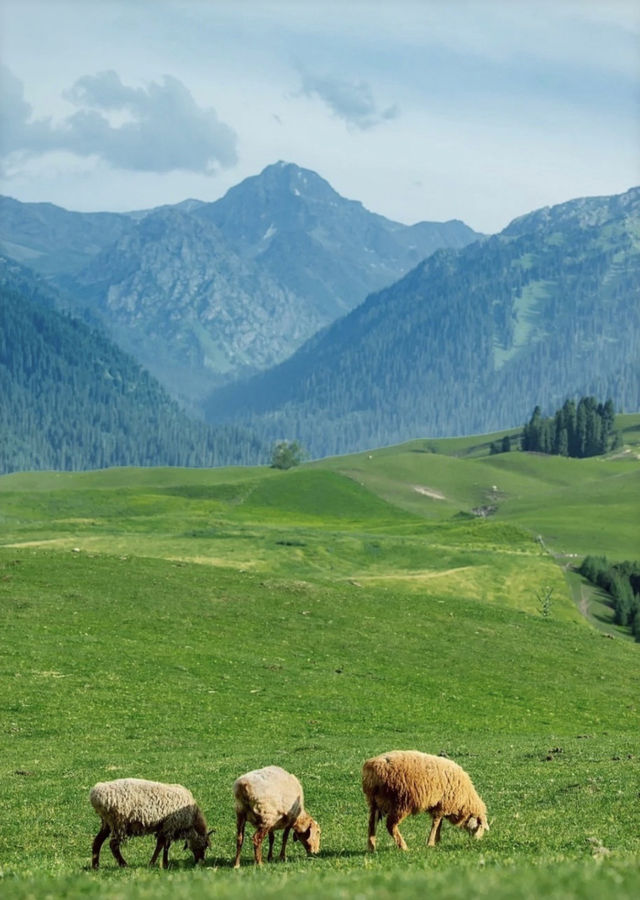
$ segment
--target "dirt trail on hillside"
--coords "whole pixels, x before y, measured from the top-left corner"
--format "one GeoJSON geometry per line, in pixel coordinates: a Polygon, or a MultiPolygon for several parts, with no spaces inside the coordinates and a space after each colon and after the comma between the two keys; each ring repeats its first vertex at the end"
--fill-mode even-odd
{"type": "Polygon", "coordinates": [[[468,570],[477,570],[484,567],[480,566],[468,565],[470,566],[462,566],[440,571],[427,571],[408,573],[384,573],[368,575],[359,575],[358,580],[363,581],[404,580],[408,581],[413,580],[427,580],[447,576],[468,570]]]}
{"type": "Polygon", "coordinates": [[[436,500],[446,500],[446,497],[440,492],[424,486],[418,485],[412,485],[414,491],[420,494],[436,500]]]}
{"type": "Polygon", "coordinates": [[[579,607],[580,611],[585,618],[589,619],[589,601],[590,589],[588,585],[582,584],[580,586],[580,590],[579,607]]]}

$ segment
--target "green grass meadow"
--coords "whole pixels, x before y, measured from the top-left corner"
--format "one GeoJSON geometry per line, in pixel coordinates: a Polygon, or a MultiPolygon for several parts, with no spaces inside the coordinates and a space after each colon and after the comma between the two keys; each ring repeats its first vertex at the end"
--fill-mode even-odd
{"type": "Polygon", "coordinates": [[[9,897],[276,897],[470,897],[630,898],[640,895],[640,647],[607,620],[604,600],[582,593],[583,581],[568,568],[576,553],[603,552],[615,559],[638,557],[639,462],[633,439],[618,459],[564,460],[514,453],[490,456],[485,438],[411,444],[303,465],[300,469],[120,470],[86,473],[28,473],[0,477],[0,773],[4,811],[0,821],[0,894],[9,897]],[[367,809],[359,783],[363,759],[394,747],[446,754],[467,769],[489,810],[491,830],[479,843],[445,823],[440,846],[426,851],[429,817],[410,818],[401,827],[410,849],[402,855],[381,826],[376,855],[366,854],[367,809]],[[99,823],[87,799],[92,783],[126,775],[182,783],[192,789],[215,833],[205,868],[194,871],[190,855],[175,843],[170,871],[147,869],[154,839],[138,837],[122,848],[131,868],[119,871],[105,843],[99,872],[90,870],[91,844],[99,823]],[[240,773],[272,762],[294,771],[304,784],[307,807],[323,828],[321,853],[310,860],[291,842],[288,861],[253,868],[250,840],[246,840],[241,870],[231,869],[235,846],[232,783],[240,773]],[[539,597],[552,587],[551,615],[543,616],[539,597]],[[472,513],[482,506],[493,507],[487,518],[472,513]]]}

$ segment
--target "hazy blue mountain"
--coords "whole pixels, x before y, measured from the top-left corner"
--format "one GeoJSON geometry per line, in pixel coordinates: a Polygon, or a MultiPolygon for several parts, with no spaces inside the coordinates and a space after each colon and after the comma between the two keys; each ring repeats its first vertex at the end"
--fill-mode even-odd
{"type": "Polygon", "coordinates": [[[102,325],[115,341],[157,376],[172,394],[193,408],[219,383],[262,370],[284,360],[315,332],[363,301],[370,291],[391,283],[439,246],[462,246],[480,236],[459,221],[404,226],[369,212],[360,203],[342,198],[318,174],[281,162],[242,182],[213,204],[189,199],[177,205],[119,215],[70,213],[48,204],[22,204],[6,198],[0,209],[1,235],[6,254],[49,276],[62,293],[65,308],[102,325]]]}
{"type": "Polygon", "coordinates": [[[204,466],[265,461],[269,452],[249,432],[231,425],[215,428],[190,420],[153,377],[103,335],[82,322],[52,310],[52,289],[14,262],[0,257],[0,473],[22,470],[51,469],[82,469],[120,465],[187,465],[204,466]]]}
{"type": "Polygon", "coordinates": [[[444,247],[462,247],[482,236],[458,220],[443,223],[423,222],[408,227],[368,211],[360,202],[344,199],[318,174],[290,163],[278,162],[232,188],[219,201],[199,207],[197,217],[215,223],[240,255],[256,260],[277,279],[310,302],[327,323],[358,305],[369,293],[391,283],[437,249],[444,247]]]}
{"type": "Polygon", "coordinates": [[[88,260],[134,227],[134,223],[128,215],[112,213],[82,213],[69,211],[50,203],[23,203],[8,197],[0,197],[0,252],[42,274],[53,275],[76,272],[85,266],[88,260]]]}
{"type": "Polygon", "coordinates": [[[139,361],[189,406],[225,376],[264,369],[281,359],[325,323],[295,295],[273,279],[256,264],[237,255],[217,227],[174,208],[164,208],[147,214],[132,230],[94,258],[80,274],[60,281],[79,307],[88,307],[95,313],[116,342],[139,361]]]}
{"type": "Polygon", "coordinates": [[[210,420],[251,422],[266,439],[277,436],[298,439],[315,455],[348,451],[416,437],[480,432],[524,423],[536,403],[550,412],[569,395],[586,394],[612,398],[619,409],[640,410],[640,187],[619,196],[579,199],[516,219],[502,233],[459,250],[439,250],[394,285],[370,296],[363,304],[314,337],[284,363],[245,382],[219,389],[206,403],[210,420]]]}

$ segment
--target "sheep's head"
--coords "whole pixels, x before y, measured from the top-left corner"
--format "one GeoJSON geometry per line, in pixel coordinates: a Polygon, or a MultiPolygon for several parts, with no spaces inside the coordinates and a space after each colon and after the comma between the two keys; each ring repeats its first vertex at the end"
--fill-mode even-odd
{"type": "Polygon", "coordinates": [[[185,849],[189,848],[193,854],[195,864],[204,864],[206,850],[211,847],[210,835],[213,833],[213,830],[205,833],[199,833],[196,829],[192,829],[187,838],[185,845],[185,849]]]}
{"type": "Polygon", "coordinates": [[[485,816],[477,816],[471,815],[464,824],[464,828],[468,831],[470,835],[477,839],[481,839],[485,831],[489,831],[489,825],[485,816]]]}
{"type": "Polygon", "coordinates": [[[310,817],[304,822],[304,830],[294,830],[294,841],[300,841],[308,854],[315,854],[319,852],[320,846],[320,837],[321,831],[319,825],[310,817]]]}

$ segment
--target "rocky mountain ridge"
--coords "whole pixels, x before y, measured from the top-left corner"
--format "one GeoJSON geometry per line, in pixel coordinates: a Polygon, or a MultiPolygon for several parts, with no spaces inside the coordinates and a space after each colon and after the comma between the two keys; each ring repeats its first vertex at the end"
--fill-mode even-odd
{"type": "Polygon", "coordinates": [[[368,293],[394,281],[439,246],[461,246],[481,237],[459,221],[404,226],[367,211],[360,203],[342,198],[320,175],[288,163],[277,163],[231,189],[223,198],[210,204],[191,199],[176,205],[127,214],[71,213],[48,204],[22,204],[5,197],[0,205],[0,250],[49,278],[61,292],[66,309],[103,326],[113,339],[147,368],[185,405],[196,410],[204,397],[217,385],[267,368],[287,358],[310,336],[362,302],[368,293]]]}

